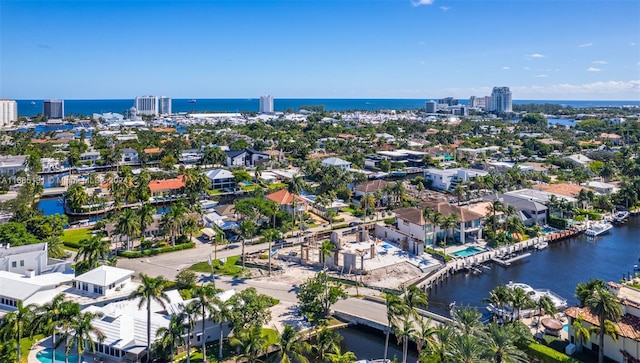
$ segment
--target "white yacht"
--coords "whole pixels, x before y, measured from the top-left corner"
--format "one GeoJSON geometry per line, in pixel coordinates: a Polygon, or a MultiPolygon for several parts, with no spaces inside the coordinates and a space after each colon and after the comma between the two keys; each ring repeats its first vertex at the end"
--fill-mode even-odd
{"type": "MultiPolygon", "coordinates": [[[[530,296],[533,301],[536,302],[543,296],[549,297],[555,308],[560,312],[568,307],[566,299],[565,299],[548,289],[534,289],[529,285],[522,283],[510,282],[505,286],[510,289],[514,289],[519,288],[525,291],[526,294],[530,296]]],[[[489,303],[487,310],[494,314],[507,317],[511,317],[514,312],[510,306],[506,306],[502,308],[497,307],[489,303]]],[[[537,309],[522,309],[519,314],[523,317],[529,317],[538,312],[537,309]]]]}
{"type": "Polygon", "coordinates": [[[586,235],[590,237],[595,237],[604,234],[608,233],[613,227],[611,223],[607,222],[599,222],[590,226],[585,232],[586,235]]]}

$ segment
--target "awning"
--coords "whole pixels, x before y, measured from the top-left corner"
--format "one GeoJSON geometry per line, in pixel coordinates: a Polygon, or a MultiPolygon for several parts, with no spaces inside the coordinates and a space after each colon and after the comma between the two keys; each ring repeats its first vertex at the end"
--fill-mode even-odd
{"type": "Polygon", "coordinates": [[[204,228],[200,230],[202,231],[201,232],[209,238],[215,237],[218,234],[211,228],[204,228]]]}
{"type": "Polygon", "coordinates": [[[545,318],[541,320],[542,325],[546,328],[552,330],[559,330],[563,328],[563,323],[560,321],[556,319],[550,318],[545,318]]]}

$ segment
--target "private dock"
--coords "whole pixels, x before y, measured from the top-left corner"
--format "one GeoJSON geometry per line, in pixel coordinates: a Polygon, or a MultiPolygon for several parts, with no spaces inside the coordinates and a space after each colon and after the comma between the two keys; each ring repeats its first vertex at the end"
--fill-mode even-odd
{"type": "Polygon", "coordinates": [[[496,257],[491,258],[491,261],[495,262],[499,264],[504,267],[508,267],[509,266],[514,262],[525,258],[531,255],[532,254],[528,252],[521,255],[518,255],[514,257],[508,259],[504,259],[496,257]]]}

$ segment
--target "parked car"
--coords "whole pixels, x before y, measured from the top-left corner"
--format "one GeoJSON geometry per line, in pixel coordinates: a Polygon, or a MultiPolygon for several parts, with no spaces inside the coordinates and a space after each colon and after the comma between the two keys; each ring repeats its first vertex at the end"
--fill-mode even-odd
{"type": "Polygon", "coordinates": [[[358,221],[353,221],[349,223],[349,226],[352,227],[357,226],[362,224],[362,222],[358,221]]]}

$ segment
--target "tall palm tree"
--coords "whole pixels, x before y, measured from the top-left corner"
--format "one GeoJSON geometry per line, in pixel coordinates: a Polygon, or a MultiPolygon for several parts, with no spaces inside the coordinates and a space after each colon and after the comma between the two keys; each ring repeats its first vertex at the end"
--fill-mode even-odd
{"type": "Polygon", "coordinates": [[[268,274],[271,275],[272,271],[271,259],[272,255],[272,242],[278,238],[280,234],[278,230],[271,228],[263,231],[263,236],[268,243],[268,263],[269,267],[268,274]]]}
{"type": "Polygon", "coordinates": [[[453,325],[449,324],[440,324],[435,330],[432,339],[427,340],[427,345],[428,349],[422,351],[423,354],[429,352],[434,355],[438,356],[440,362],[444,362],[449,348],[450,343],[456,335],[453,325]]]}
{"type": "Polygon", "coordinates": [[[15,339],[17,350],[17,361],[21,361],[21,347],[20,345],[23,334],[33,320],[36,306],[32,304],[24,306],[22,301],[18,301],[17,304],[16,309],[5,315],[4,320],[2,324],[4,328],[13,339],[15,339]]]}
{"type": "Polygon", "coordinates": [[[495,231],[497,228],[496,221],[497,223],[497,218],[496,216],[498,212],[503,212],[505,207],[503,203],[500,199],[495,199],[490,204],[488,209],[492,216],[493,226],[492,224],[492,229],[495,231]]]}
{"type": "Polygon", "coordinates": [[[124,235],[127,237],[126,242],[127,250],[131,250],[131,244],[130,242],[132,237],[135,237],[136,234],[140,233],[140,224],[138,216],[135,210],[131,209],[126,209],[120,213],[117,220],[116,229],[115,229],[117,234],[124,235]]]}
{"type": "Polygon", "coordinates": [[[427,304],[427,295],[423,290],[418,287],[414,285],[410,285],[408,289],[405,290],[403,297],[403,301],[407,309],[412,316],[417,319],[420,316],[416,308],[426,308],[427,304]]]}
{"type": "MultiPolygon", "coordinates": [[[[200,310],[197,301],[194,301],[182,306],[182,311],[183,319],[187,332],[186,336],[187,350],[187,358],[186,362],[190,363],[191,353],[191,333],[195,326],[195,320],[200,314],[200,310]]],[[[201,318],[204,320],[204,317],[201,318]]],[[[204,340],[204,337],[201,338],[204,340]]]]}
{"type": "Polygon", "coordinates": [[[290,193],[299,195],[305,187],[305,183],[302,177],[297,175],[291,179],[287,189],[290,193]]]}
{"type": "Polygon", "coordinates": [[[385,298],[387,317],[388,323],[385,336],[385,340],[384,359],[387,359],[389,340],[390,331],[397,318],[397,316],[402,315],[406,308],[402,299],[395,295],[389,293],[385,293],[385,298]]]}
{"type": "Polygon", "coordinates": [[[605,326],[605,321],[608,320],[615,321],[619,320],[622,314],[619,302],[617,297],[607,290],[599,287],[596,287],[587,299],[585,303],[586,306],[593,315],[598,317],[599,325],[599,348],[598,359],[599,363],[603,363],[604,359],[604,336],[606,331],[605,326]]]}
{"type": "Polygon", "coordinates": [[[601,279],[592,279],[587,282],[581,282],[577,284],[575,291],[575,295],[579,302],[579,305],[583,307],[586,306],[586,301],[591,295],[593,291],[597,288],[606,289],[607,284],[605,280],[601,279]]]}
{"type": "Polygon", "coordinates": [[[72,327],[71,334],[67,337],[69,338],[66,349],[66,355],[68,356],[73,345],[76,345],[76,349],[78,357],[78,363],[82,362],[82,356],[87,349],[87,348],[92,352],[96,352],[96,341],[101,342],[105,337],[103,332],[92,324],[93,320],[102,317],[102,313],[81,312],[81,313],[72,318],[71,329],[72,327]]]}
{"type": "Polygon", "coordinates": [[[184,336],[185,332],[185,327],[182,314],[175,314],[171,316],[168,326],[159,328],[157,332],[158,339],[158,345],[164,349],[169,349],[170,352],[171,362],[174,362],[175,351],[185,344],[184,336]]]}
{"type": "Polygon", "coordinates": [[[423,349],[429,340],[433,339],[433,336],[435,332],[435,329],[432,325],[432,318],[426,319],[421,317],[417,319],[417,323],[418,329],[416,329],[414,336],[418,353],[418,356],[420,356],[423,349]]]}
{"type": "MultiPolygon", "coordinates": [[[[510,295],[512,290],[508,288],[504,285],[500,285],[495,288],[489,293],[489,298],[483,299],[484,303],[485,302],[491,303],[494,307],[495,306],[499,313],[500,318],[504,321],[505,317],[505,308],[506,304],[510,301],[510,295]]],[[[494,313],[494,319],[496,316],[494,313]]]]}
{"type": "Polygon", "coordinates": [[[548,295],[542,295],[536,302],[535,300],[535,305],[538,310],[538,316],[539,314],[537,325],[538,330],[542,319],[542,315],[543,313],[552,315],[556,313],[557,311],[556,307],[551,299],[548,295]]]}
{"type": "Polygon", "coordinates": [[[513,333],[511,327],[514,325],[500,325],[492,323],[485,329],[486,333],[483,337],[482,341],[485,348],[492,361],[496,363],[509,362],[529,362],[527,355],[516,347],[515,342],[515,337],[518,335],[513,333]]]}
{"type": "Polygon", "coordinates": [[[231,311],[229,307],[230,303],[229,300],[225,301],[219,298],[217,294],[212,297],[211,302],[213,306],[209,313],[209,317],[213,323],[217,323],[219,327],[219,345],[218,358],[222,360],[223,354],[223,323],[230,317],[231,311]]]}
{"type": "Polygon", "coordinates": [[[193,302],[200,310],[199,314],[202,318],[201,333],[202,331],[202,344],[203,360],[205,363],[207,359],[206,350],[206,345],[205,326],[207,313],[215,309],[214,306],[216,294],[223,290],[216,289],[213,284],[208,284],[194,288],[191,292],[192,298],[196,299],[193,302]]]}
{"type": "Polygon", "coordinates": [[[320,263],[323,263],[323,267],[326,268],[326,261],[327,257],[331,256],[332,253],[335,248],[335,245],[328,240],[324,240],[326,241],[323,241],[319,250],[320,258],[320,263]]]}
{"type": "Polygon", "coordinates": [[[408,348],[408,344],[409,340],[415,333],[414,321],[410,312],[406,310],[398,322],[398,323],[393,326],[394,333],[398,339],[402,344],[403,348],[402,363],[407,363],[408,348]]]}
{"type": "Polygon", "coordinates": [[[443,248],[443,252],[446,257],[447,237],[448,233],[449,235],[449,231],[456,227],[459,223],[459,218],[457,214],[455,213],[451,213],[450,215],[444,218],[440,224],[440,228],[444,229],[445,231],[444,235],[443,248]]]}
{"type": "Polygon", "coordinates": [[[275,362],[286,363],[298,362],[301,363],[308,363],[309,359],[305,355],[311,352],[311,345],[307,342],[304,339],[300,332],[289,325],[286,325],[283,332],[278,334],[277,345],[278,351],[275,357],[275,362]]]}
{"type": "Polygon", "coordinates": [[[111,250],[109,240],[103,240],[102,235],[98,234],[79,241],[79,248],[74,260],[75,262],[81,261],[82,267],[76,266],[77,273],[81,273],[92,269],[99,266],[99,260],[106,260],[111,250]]]}
{"type": "Polygon", "coordinates": [[[161,305],[164,309],[169,301],[169,298],[164,291],[167,285],[167,281],[161,276],[156,278],[148,276],[144,274],[140,274],[141,284],[137,289],[128,296],[128,300],[139,299],[138,307],[140,310],[146,303],[147,313],[147,355],[149,359],[151,355],[151,302],[154,301],[161,305]]]}
{"type": "Polygon", "coordinates": [[[481,320],[481,313],[477,309],[468,307],[462,307],[459,309],[454,310],[453,318],[454,320],[454,327],[461,333],[465,335],[477,335],[479,331],[481,331],[483,327],[481,320]]]}
{"type": "Polygon", "coordinates": [[[244,272],[245,266],[245,241],[253,237],[257,229],[257,225],[253,220],[249,219],[244,219],[240,222],[239,229],[240,233],[243,238],[241,242],[242,249],[241,252],[242,267],[244,272]]]}
{"type": "Polygon", "coordinates": [[[240,351],[240,357],[244,359],[247,362],[259,362],[261,361],[257,358],[264,353],[266,347],[267,339],[262,333],[262,329],[259,324],[255,324],[246,329],[241,331],[231,339],[231,345],[240,351]]]}
{"type": "Polygon", "coordinates": [[[187,211],[183,204],[180,202],[175,202],[163,216],[161,220],[161,227],[165,232],[170,234],[172,242],[172,245],[175,245],[175,238],[178,233],[181,233],[181,230],[187,211]]]}
{"type": "Polygon", "coordinates": [[[521,235],[523,235],[525,226],[524,225],[519,217],[508,217],[505,223],[505,230],[509,235],[512,239],[515,234],[521,235]]]}
{"type": "MultiPolygon", "coordinates": [[[[51,334],[52,346],[53,347],[57,346],[56,341],[56,330],[61,323],[66,320],[70,320],[75,316],[77,316],[80,312],[79,304],[73,302],[65,301],[65,294],[58,294],[53,298],[51,302],[45,304],[37,308],[36,313],[37,316],[34,321],[35,326],[43,331],[51,334]]],[[[55,349],[52,349],[51,356],[52,354],[51,361],[55,363],[55,349]]]]}
{"type": "Polygon", "coordinates": [[[152,205],[148,203],[144,203],[138,210],[139,222],[139,228],[140,234],[144,237],[147,228],[153,221],[153,215],[156,214],[156,208],[152,205]]]}
{"type": "Polygon", "coordinates": [[[483,356],[485,353],[485,346],[480,342],[479,338],[473,335],[460,334],[455,336],[451,343],[446,355],[449,359],[445,361],[449,361],[459,363],[474,363],[485,362],[483,356]]]}
{"type": "Polygon", "coordinates": [[[579,352],[581,352],[583,348],[585,342],[589,341],[591,337],[591,330],[586,328],[583,324],[584,320],[583,315],[580,315],[573,321],[572,326],[574,330],[574,334],[576,341],[577,348],[575,349],[579,352]]]}
{"type": "Polygon", "coordinates": [[[510,297],[510,303],[513,309],[514,317],[512,314],[512,319],[519,319],[521,318],[520,314],[522,309],[534,306],[534,303],[532,299],[522,288],[516,287],[514,290],[513,288],[510,297]]]}
{"type": "Polygon", "coordinates": [[[332,354],[339,353],[341,349],[340,344],[342,340],[342,336],[332,329],[323,328],[316,334],[315,344],[312,346],[315,353],[316,358],[321,362],[325,362],[328,358],[327,354],[334,353],[332,354]]]}

